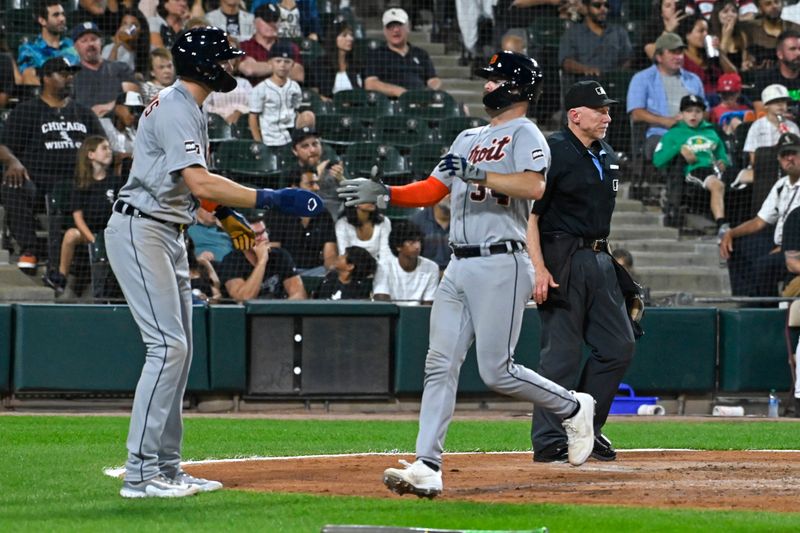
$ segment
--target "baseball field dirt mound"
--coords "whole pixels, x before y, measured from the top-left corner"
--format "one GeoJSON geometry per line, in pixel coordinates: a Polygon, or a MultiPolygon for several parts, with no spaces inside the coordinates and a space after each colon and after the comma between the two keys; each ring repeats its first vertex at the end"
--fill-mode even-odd
{"type": "MultiPolygon", "coordinates": [[[[797,488],[800,484],[800,453],[760,451],[621,451],[616,462],[599,462],[592,460],[580,467],[558,464],[533,463],[529,453],[485,454],[451,454],[445,456],[443,499],[514,503],[563,503],[672,508],[676,507],[797,512],[797,488]]],[[[350,455],[346,456],[276,459],[187,465],[186,469],[192,474],[222,481],[227,489],[333,495],[399,498],[382,485],[382,473],[385,468],[398,466],[398,459],[414,460],[411,455],[350,455]]]]}

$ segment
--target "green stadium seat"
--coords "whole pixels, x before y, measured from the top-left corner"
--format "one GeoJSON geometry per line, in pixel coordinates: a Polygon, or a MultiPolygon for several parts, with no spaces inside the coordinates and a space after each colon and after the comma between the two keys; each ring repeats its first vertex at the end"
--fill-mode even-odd
{"type": "Polygon", "coordinates": [[[315,40],[306,38],[299,38],[297,39],[292,39],[295,44],[299,47],[301,57],[304,63],[312,62],[317,60],[325,55],[324,50],[319,42],[315,40]]]}
{"type": "Polygon", "coordinates": [[[459,133],[463,130],[487,125],[488,121],[479,117],[463,117],[450,117],[440,121],[438,129],[442,142],[449,144],[453,142],[459,133]]]}
{"type": "Polygon", "coordinates": [[[214,113],[208,113],[208,135],[210,141],[219,141],[232,139],[233,137],[230,126],[223,117],[214,113]]]}
{"type": "Polygon", "coordinates": [[[370,50],[374,50],[384,45],[384,41],[381,39],[357,39],[354,41],[353,52],[353,64],[362,66],[366,64],[368,55],[370,50]]]}
{"type": "Polygon", "coordinates": [[[336,146],[346,146],[358,142],[368,141],[370,133],[368,128],[361,124],[361,122],[348,115],[333,113],[332,114],[318,115],[316,118],[316,129],[322,139],[326,142],[336,146]]]}
{"type": "Polygon", "coordinates": [[[405,167],[405,161],[401,154],[394,146],[376,142],[363,142],[350,145],[343,158],[348,175],[354,178],[361,177],[369,177],[373,166],[378,165],[385,183],[396,184],[407,182],[409,174],[405,167]]]}
{"type": "Polygon", "coordinates": [[[370,124],[374,122],[378,117],[392,114],[392,105],[388,97],[380,93],[373,91],[366,91],[362,89],[340,91],[335,94],[333,98],[334,109],[336,113],[346,114],[360,120],[364,123],[370,124]]]}
{"type": "Polygon", "coordinates": [[[317,116],[333,113],[334,109],[333,105],[331,102],[323,100],[317,92],[310,89],[304,89],[302,92],[302,98],[300,106],[301,111],[309,109],[317,116]]]}
{"type": "Polygon", "coordinates": [[[448,152],[448,145],[444,144],[437,144],[424,143],[412,146],[407,161],[409,170],[412,177],[416,180],[424,179],[428,177],[444,155],[448,152]]]}
{"type": "Polygon", "coordinates": [[[528,42],[532,49],[553,48],[557,49],[562,35],[566,29],[568,22],[557,17],[551,16],[544,16],[542,17],[536,17],[532,23],[528,28],[528,42]]]}
{"type": "Polygon", "coordinates": [[[627,98],[628,85],[635,72],[631,70],[620,70],[616,71],[607,72],[601,75],[598,80],[606,91],[609,98],[616,100],[621,103],[620,109],[624,111],[624,103],[627,98]]]}
{"type": "Polygon", "coordinates": [[[398,114],[437,122],[446,118],[459,116],[462,114],[458,102],[448,93],[444,91],[425,90],[411,90],[407,91],[400,96],[398,100],[398,114]]]}
{"type": "Polygon", "coordinates": [[[252,140],[252,136],[251,132],[249,128],[249,114],[245,113],[246,114],[242,114],[236,122],[230,125],[230,127],[232,138],[239,139],[252,140]]]}
{"type": "Polygon", "coordinates": [[[405,220],[409,218],[422,209],[420,208],[409,208],[393,206],[389,205],[383,212],[383,214],[392,220],[405,220]]]}
{"type": "Polygon", "coordinates": [[[273,186],[279,174],[277,153],[278,149],[266,146],[262,142],[235,139],[217,143],[211,158],[211,168],[232,179],[246,178],[253,181],[259,186],[273,186]]]}
{"type": "Polygon", "coordinates": [[[426,120],[414,117],[404,116],[384,116],[377,119],[374,126],[374,136],[375,140],[382,143],[391,144],[399,148],[406,150],[415,144],[436,142],[438,139],[438,133],[434,130],[430,129],[426,120]]]}

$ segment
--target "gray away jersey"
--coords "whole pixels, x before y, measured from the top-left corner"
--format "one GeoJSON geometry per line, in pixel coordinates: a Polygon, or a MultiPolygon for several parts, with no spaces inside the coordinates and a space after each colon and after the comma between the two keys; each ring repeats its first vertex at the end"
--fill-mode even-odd
{"type": "Polygon", "coordinates": [[[134,146],[132,167],[128,181],[120,191],[119,198],[146,213],[162,220],[187,224],[193,224],[196,202],[180,173],[183,169],[196,164],[207,169],[205,156],[208,143],[207,125],[206,117],[192,96],[179,80],[172,86],[161,91],[158,97],[147,106],[140,119],[134,146]]]}
{"type": "MultiPolygon", "coordinates": [[[[451,189],[451,201],[450,241],[459,245],[468,244],[472,245],[510,240],[525,242],[528,218],[533,201],[511,198],[494,192],[483,185],[472,183],[468,184],[458,178],[454,178],[436,168],[432,175],[451,189]]],[[[544,137],[535,124],[523,117],[493,127],[489,125],[466,130],[460,133],[450,148],[450,153],[457,154],[483,170],[506,174],[529,170],[545,174],[550,165],[550,150],[544,137]]]]}

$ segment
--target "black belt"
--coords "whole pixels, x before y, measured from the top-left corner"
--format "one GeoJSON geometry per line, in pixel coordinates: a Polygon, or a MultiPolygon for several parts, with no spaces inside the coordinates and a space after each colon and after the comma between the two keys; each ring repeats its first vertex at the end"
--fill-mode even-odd
{"type": "Polygon", "coordinates": [[[523,243],[516,241],[506,241],[486,246],[478,245],[455,245],[450,242],[450,247],[454,256],[459,259],[492,255],[497,254],[506,254],[522,250],[526,247],[523,243]]]}
{"type": "Polygon", "coordinates": [[[596,252],[608,251],[608,240],[604,238],[605,239],[582,239],[582,248],[587,248],[591,249],[596,252]]]}
{"type": "Polygon", "coordinates": [[[143,212],[137,208],[118,199],[113,206],[113,210],[118,213],[134,217],[149,219],[172,227],[179,232],[185,231],[187,225],[185,224],[168,221],[163,220],[143,212]]]}

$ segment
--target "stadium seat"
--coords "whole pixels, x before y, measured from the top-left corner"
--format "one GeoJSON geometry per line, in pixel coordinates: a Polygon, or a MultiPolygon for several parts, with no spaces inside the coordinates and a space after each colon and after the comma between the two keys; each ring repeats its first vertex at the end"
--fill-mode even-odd
{"type": "Polygon", "coordinates": [[[363,142],[350,145],[343,158],[348,175],[353,178],[362,177],[369,177],[373,166],[378,165],[385,182],[391,184],[406,183],[409,175],[405,167],[404,159],[396,148],[390,145],[376,142],[363,142]]]}
{"type": "Polygon", "coordinates": [[[409,90],[402,94],[398,100],[398,114],[423,119],[429,121],[440,121],[445,118],[458,116],[462,115],[458,102],[448,93],[444,91],[424,90],[409,90]]]}
{"type": "Polygon", "coordinates": [[[334,112],[333,104],[330,102],[322,100],[322,99],[317,92],[310,89],[304,89],[302,92],[302,98],[299,111],[309,109],[318,117],[322,115],[329,114],[334,112]]]}
{"type": "Polygon", "coordinates": [[[598,80],[601,84],[610,98],[620,102],[619,109],[624,112],[625,108],[624,103],[626,103],[628,87],[635,72],[630,70],[620,70],[607,72],[601,75],[598,80]]]}
{"type": "Polygon", "coordinates": [[[365,124],[372,124],[378,117],[392,114],[392,105],[388,98],[383,94],[373,91],[367,91],[360,89],[340,91],[335,93],[333,99],[334,109],[336,113],[349,115],[365,124]]]}
{"type": "Polygon", "coordinates": [[[218,143],[211,157],[211,166],[213,170],[218,171],[231,179],[246,178],[253,181],[259,186],[273,186],[279,173],[277,161],[277,149],[265,145],[260,142],[234,139],[218,143]]]}
{"type": "Polygon", "coordinates": [[[361,142],[369,140],[369,129],[362,125],[360,121],[355,119],[351,116],[337,113],[318,115],[316,119],[316,128],[321,137],[324,141],[336,146],[346,146],[357,142],[361,142]]]}
{"type": "Polygon", "coordinates": [[[95,302],[106,301],[123,298],[120,289],[108,262],[104,238],[104,234],[102,231],[95,234],[95,242],[87,245],[88,249],[90,280],[90,285],[92,297],[95,302]]]}
{"type": "Polygon", "coordinates": [[[72,180],[63,180],[56,183],[51,191],[45,194],[45,210],[47,217],[47,239],[48,257],[52,268],[57,268],[57,260],[60,256],[61,242],[64,230],[70,226],[73,220],[71,208],[71,196],[74,185],[72,180]]]}
{"type": "Polygon", "coordinates": [[[422,209],[423,208],[409,208],[393,206],[389,205],[382,213],[393,221],[398,220],[404,220],[409,218],[422,209]]]}
{"type": "Polygon", "coordinates": [[[440,161],[442,156],[448,152],[448,145],[444,144],[439,144],[424,143],[412,146],[407,160],[410,173],[412,177],[416,180],[424,179],[428,177],[440,161]]]}
{"type": "Polygon", "coordinates": [[[536,17],[532,23],[528,28],[528,41],[535,48],[541,48],[545,47],[554,48],[558,48],[561,37],[567,26],[568,22],[557,17],[551,16],[543,16],[541,17],[536,17]]]}
{"type": "Polygon", "coordinates": [[[230,125],[230,127],[232,138],[239,139],[252,140],[252,135],[249,128],[249,114],[245,113],[246,114],[242,114],[236,122],[230,125]]]}
{"type": "Polygon", "coordinates": [[[441,140],[445,143],[450,144],[454,141],[458,134],[463,130],[487,125],[488,121],[479,117],[470,117],[463,116],[459,117],[450,117],[441,121],[438,128],[441,140]]]}
{"type": "Polygon", "coordinates": [[[733,165],[737,165],[741,168],[745,168],[750,164],[749,157],[743,150],[743,149],[748,132],[753,123],[751,122],[746,122],[739,125],[735,130],[733,135],[732,150],[730,154],[730,160],[733,165]]]}
{"type": "Polygon", "coordinates": [[[316,40],[305,38],[297,38],[292,41],[299,47],[301,56],[303,63],[313,62],[324,56],[325,52],[320,43],[316,40]]]}
{"type": "Polygon", "coordinates": [[[214,113],[208,113],[208,131],[209,141],[219,141],[232,139],[233,137],[231,130],[231,126],[227,123],[223,117],[214,113]]]}
{"type": "Polygon", "coordinates": [[[429,128],[426,120],[413,117],[403,116],[384,116],[377,119],[374,126],[374,139],[378,142],[390,144],[407,151],[413,145],[423,143],[430,143],[438,140],[438,132],[429,128]]]}
{"type": "Polygon", "coordinates": [[[384,45],[384,41],[381,39],[373,39],[357,39],[354,41],[353,52],[353,64],[362,66],[366,64],[368,55],[370,50],[374,50],[384,45]]]}

